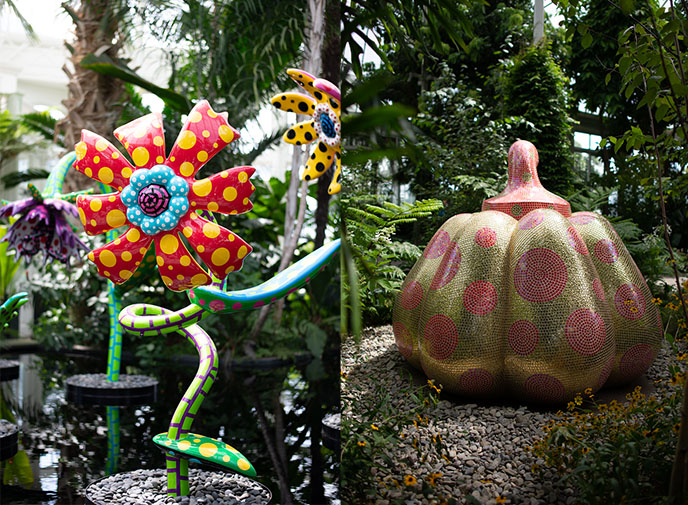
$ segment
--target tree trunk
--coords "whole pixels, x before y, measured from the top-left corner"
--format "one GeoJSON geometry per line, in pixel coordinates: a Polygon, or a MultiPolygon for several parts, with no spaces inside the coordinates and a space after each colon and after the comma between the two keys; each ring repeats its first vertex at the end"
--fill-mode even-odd
{"type": "MultiPolygon", "coordinates": [[[[118,18],[110,10],[108,0],[91,0],[78,3],[76,10],[68,2],[61,4],[74,20],[76,38],[72,47],[66,44],[71,53],[71,69],[66,65],[62,68],[69,78],[67,99],[62,102],[67,110],[66,116],[56,124],[56,130],[64,133],[66,150],[72,150],[74,145],[80,141],[82,129],[87,129],[105,137],[114,142],[112,132],[120,115],[122,107],[117,104],[122,97],[125,88],[121,80],[104,76],[80,66],[81,60],[87,55],[92,53],[98,55],[105,54],[116,61],[121,46],[118,18]],[[109,24],[103,27],[103,19],[109,19],[109,24]]],[[[65,192],[75,191],[92,185],[92,181],[75,171],[70,171],[67,175],[64,188],[65,192]]]]}

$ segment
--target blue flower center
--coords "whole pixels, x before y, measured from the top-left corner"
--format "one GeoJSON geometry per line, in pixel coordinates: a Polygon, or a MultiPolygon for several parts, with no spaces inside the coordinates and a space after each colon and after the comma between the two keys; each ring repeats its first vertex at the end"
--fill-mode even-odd
{"type": "Polygon", "coordinates": [[[336,137],[336,133],[334,123],[331,119],[327,113],[321,113],[320,118],[321,127],[323,132],[327,137],[332,138],[336,137]]]}

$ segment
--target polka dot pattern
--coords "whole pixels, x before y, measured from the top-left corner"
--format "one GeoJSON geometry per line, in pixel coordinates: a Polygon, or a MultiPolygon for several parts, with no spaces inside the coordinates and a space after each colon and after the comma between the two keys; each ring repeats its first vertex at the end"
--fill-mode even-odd
{"type": "Polygon", "coordinates": [[[229,272],[241,270],[244,257],[252,250],[251,246],[237,235],[225,228],[209,221],[202,217],[198,216],[187,224],[190,229],[189,242],[195,249],[201,259],[214,275],[220,278],[225,278],[229,272]],[[222,238],[222,247],[213,245],[222,238]]]}
{"type": "Polygon", "coordinates": [[[592,283],[593,291],[598,299],[602,301],[606,300],[605,295],[604,288],[599,278],[595,278],[592,283]]]}
{"type": "Polygon", "coordinates": [[[314,129],[314,120],[311,119],[298,123],[285,132],[282,139],[285,142],[296,145],[301,145],[313,142],[318,137],[318,133],[314,129]]]}
{"type": "Polygon", "coordinates": [[[600,315],[588,308],[581,308],[574,311],[567,317],[565,329],[566,340],[571,348],[578,353],[585,356],[591,356],[596,354],[603,348],[606,337],[606,330],[604,322],[600,315]]]}
{"type": "Polygon", "coordinates": [[[509,326],[508,337],[508,342],[510,347],[516,354],[524,356],[530,355],[535,349],[539,341],[539,332],[536,326],[532,321],[526,320],[517,320],[509,326]]]}
{"type": "Polygon", "coordinates": [[[306,165],[306,169],[303,176],[305,180],[311,180],[320,176],[331,167],[335,160],[335,153],[338,148],[328,145],[320,140],[310,155],[306,165]]]}
{"type": "Polygon", "coordinates": [[[77,204],[81,221],[87,234],[92,235],[100,234],[125,224],[121,219],[126,211],[126,207],[117,194],[106,194],[104,195],[79,195],[77,198],[77,204]],[[86,219],[87,214],[90,219],[86,219]]]}
{"type": "Polygon", "coordinates": [[[135,169],[113,145],[101,136],[86,130],[82,130],[80,146],[74,168],[79,172],[97,181],[105,184],[117,190],[122,190],[129,182],[129,177],[135,169]],[[79,152],[84,155],[79,158],[79,152]]]}
{"type": "Polygon", "coordinates": [[[282,93],[272,98],[271,102],[273,106],[282,111],[306,115],[311,115],[315,108],[316,102],[314,98],[300,93],[289,92],[287,93],[282,93]]]}
{"type": "Polygon", "coordinates": [[[239,138],[239,133],[231,127],[227,121],[227,114],[214,112],[206,100],[198,102],[189,115],[191,117],[196,114],[197,122],[187,120],[183,127],[165,164],[184,177],[192,178],[205,163],[209,159],[231,142],[239,138]],[[199,156],[201,152],[206,153],[199,156]]]}
{"type": "Polygon", "coordinates": [[[97,267],[100,275],[109,279],[116,283],[122,283],[129,279],[140,263],[145,255],[153,239],[149,236],[141,233],[135,228],[131,228],[121,237],[120,243],[111,242],[89,253],[88,257],[97,267]]]}
{"type": "Polygon", "coordinates": [[[254,167],[243,166],[226,170],[194,183],[189,194],[189,200],[194,202],[193,210],[207,210],[224,214],[240,214],[250,211],[253,207],[250,199],[256,187],[251,183],[250,178],[256,172],[254,167]]]}
{"type": "Polygon", "coordinates": [[[618,257],[619,257],[617,249],[615,245],[611,240],[607,239],[603,239],[596,242],[594,248],[594,253],[596,258],[600,261],[604,263],[611,264],[617,261],[618,257]]]}
{"type": "Polygon", "coordinates": [[[430,317],[425,326],[423,334],[423,339],[427,347],[429,356],[437,360],[445,360],[452,356],[458,344],[458,331],[453,321],[448,317],[441,314],[430,317]]]}
{"type": "Polygon", "coordinates": [[[433,237],[422,254],[427,259],[434,259],[438,258],[444,254],[448,248],[451,241],[448,233],[444,230],[440,229],[433,237]]]}
{"type": "Polygon", "coordinates": [[[497,292],[495,288],[490,282],[483,280],[478,280],[468,285],[463,295],[463,304],[465,309],[474,314],[479,315],[486,315],[492,312],[495,308],[497,304],[497,292]]]}
{"type": "Polygon", "coordinates": [[[585,243],[578,232],[574,227],[569,227],[567,230],[567,238],[569,243],[573,249],[582,255],[588,255],[589,252],[585,243]]]}
{"type": "Polygon", "coordinates": [[[614,297],[614,304],[619,314],[623,317],[630,320],[638,320],[644,316],[646,309],[646,304],[645,299],[639,287],[631,283],[627,283],[620,286],[617,290],[614,297]]]}
{"type": "Polygon", "coordinates": [[[455,276],[459,269],[461,262],[461,252],[457,242],[450,242],[449,249],[445,254],[440,265],[437,269],[430,285],[430,289],[438,289],[448,284],[455,276]]]}
{"type": "Polygon", "coordinates": [[[578,212],[573,215],[569,218],[569,222],[579,225],[586,225],[591,223],[597,219],[597,215],[593,213],[589,212],[578,212]]]}
{"type": "Polygon", "coordinates": [[[553,376],[547,374],[537,373],[528,377],[525,382],[525,389],[528,396],[534,400],[544,403],[560,403],[564,400],[565,389],[560,380],[553,376]]]}
{"type": "Polygon", "coordinates": [[[461,389],[471,394],[486,394],[490,392],[494,385],[494,377],[489,371],[481,368],[475,368],[467,371],[462,374],[459,379],[459,384],[461,389]]]}
{"type": "Polygon", "coordinates": [[[411,336],[408,330],[404,324],[400,322],[395,322],[393,325],[393,331],[395,338],[396,344],[400,352],[406,359],[410,359],[413,349],[412,341],[411,336]]]}
{"type": "Polygon", "coordinates": [[[516,290],[520,296],[531,302],[546,302],[556,299],[563,291],[567,282],[567,270],[564,262],[559,255],[550,249],[542,248],[533,248],[524,253],[518,261],[514,273],[514,282],[516,290]]]}
{"type": "Polygon", "coordinates": [[[416,281],[412,281],[406,284],[401,294],[401,300],[400,302],[402,307],[407,310],[413,310],[421,305],[423,298],[423,289],[421,284],[416,281]]]}
{"type": "Polygon", "coordinates": [[[530,212],[524,217],[520,220],[518,225],[520,229],[524,230],[528,230],[532,229],[536,227],[542,223],[544,219],[543,213],[536,210],[530,212]]]}
{"type": "Polygon", "coordinates": [[[479,246],[484,248],[488,248],[494,246],[497,242],[497,236],[495,230],[489,227],[483,227],[477,231],[474,237],[474,242],[479,246]]]}
{"type": "Polygon", "coordinates": [[[162,117],[160,113],[152,113],[134,120],[118,128],[114,131],[114,135],[125,147],[131,156],[136,167],[145,168],[151,168],[156,162],[156,157],[160,156],[165,157],[164,135],[162,124],[162,117]]]}
{"type": "Polygon", "coordinates": [[[647,344],[637,344],[626,351],[623,355],[620,361],[619,368],[620,375],[626,380],[631,380],[643,374],[649,367],[654,359],[655,354],[651,346],[647,344]]]}

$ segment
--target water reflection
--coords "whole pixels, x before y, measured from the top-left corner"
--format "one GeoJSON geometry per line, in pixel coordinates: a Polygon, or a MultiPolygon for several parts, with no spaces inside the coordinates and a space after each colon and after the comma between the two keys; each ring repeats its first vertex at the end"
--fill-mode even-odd
{"type": "MultiPolygon", "coordinates": [[[[19,389],[14,394],[22,434],[20,445],[26,451],[35,480],[28,490],[15,486],[2,488],[2,504],[82,505],[84,501],[79,492],[89,483],[110,473],[146,468],[164,468],[164,454],[150,441],[155,434],[166,431],[170,414],[195,373],[195,365],[165,364],[144,371],[128,365],[126,373],[142,373],[156,377],[159,381],[158,402],[154,405],[138,407],[85,407],[68,404],[64,399],[63,381],[73,374],[97,372],[102,360],[49,354],[21,356],[24,363],[19,389]]],[[[204,403],[194,424],[195,430],[241,448],[259,472],[258,480],[271,489],[274,503],[336,503],[338,463],[335,453],[321,447],[320,424],[323,415],[339,406],[338,362],[325,360],[298,367],[282,367],[273,370],[221,373],[204,403]]]]}

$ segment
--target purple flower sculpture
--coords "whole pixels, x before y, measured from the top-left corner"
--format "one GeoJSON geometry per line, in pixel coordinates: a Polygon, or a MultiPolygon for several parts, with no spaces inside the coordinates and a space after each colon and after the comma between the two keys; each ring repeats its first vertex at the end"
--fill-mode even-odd
{"type": "Polygon", "coordinates": [[[14,260],[24,257],[27,264],[41,251],[44,256],[44,266],[48,261],[56,260],[69,266],[72,257],[81,258],[80,250],[88,251],[89,249],[77,236],[71,225],[67,222],[64,213],[71,215],[78,219],[78,210],[72,203],[56,198],[44,198],[35,186],[28,184],[32,197],[7,204],[0,208],[0,217],[20,216],[11,226],[2,240],[8,242],[8,249],[16,251],[14,260]]]}

